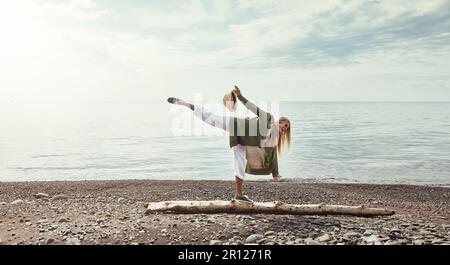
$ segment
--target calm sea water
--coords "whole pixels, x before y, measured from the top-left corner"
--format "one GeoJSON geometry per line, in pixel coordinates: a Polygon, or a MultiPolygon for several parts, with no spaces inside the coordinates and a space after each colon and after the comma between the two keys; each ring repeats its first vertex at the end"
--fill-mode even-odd
{"type": "MultiPolygon", "coordinates": [[[[166,103],[144,102],[136,103],[46,103],[26,104],[8,103],[0,106],[0,181],[65,180],[131,179],[154,179],[233,180],[232,155],[228,146],[228,138],[222,135],[192,136],[173,135],[174,123],[182,113],[196,124],[201,123],[187,111],[173,112],[172,106],[166,103]]],[[[282,176],[297,180],[333,182],[430,184],[450,185],[450,103],[380,103],[280,102],[280,114],[291,118],[293,126],[293,142],[289,153],[280,158],[280,172],[282,176]]],[[[269,176],[248,176],[254,180],[270,179],[269,176]]]]}

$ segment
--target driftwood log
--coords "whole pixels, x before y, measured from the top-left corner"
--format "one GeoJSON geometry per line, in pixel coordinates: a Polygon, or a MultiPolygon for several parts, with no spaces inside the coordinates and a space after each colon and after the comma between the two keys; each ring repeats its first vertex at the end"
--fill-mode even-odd
{"type": "Polygon", "coordinates": [[[351,206],[339,205],[317,204],[298,205],[294,204],[288,204],[280,202],[255,202],[251,204],[239,202],[233,200],[229,201],[218,200],[214,201],[168,201],[149,203],[145,212],[147,214],[159,212],[166,213],[195,214],[201,213],[206,214],[228,213],[233,214],[265,214],[288,215],[347,215],[365,217],[388,215],[394,214],[394,211],[380,208],[370,208],[363,206],[351,206]]]}

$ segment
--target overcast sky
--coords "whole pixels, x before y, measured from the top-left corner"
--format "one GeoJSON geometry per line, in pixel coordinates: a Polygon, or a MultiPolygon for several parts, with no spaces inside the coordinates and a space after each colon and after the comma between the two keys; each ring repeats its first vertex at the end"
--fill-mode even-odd
{"type": "Polygon", "coordinates": [[[146,100],[161,100],[172,95],[190,98],[196,93],[202,93],[205,99],[218,99],[236,83],[246,94],[256,100],[348,101],[450,101],[450,0],[398,1],[372,1],[366,0],[344,1],[268,1],[264,0],[224,1],[70,0],[16,0],[0,2],[0,101],[51,100],[63,101],[146,100]]]}

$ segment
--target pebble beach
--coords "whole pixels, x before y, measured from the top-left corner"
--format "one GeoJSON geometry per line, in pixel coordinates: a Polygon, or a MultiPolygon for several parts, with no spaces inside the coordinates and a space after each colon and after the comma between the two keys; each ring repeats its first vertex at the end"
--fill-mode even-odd
{"type": "Polygon", "coordinates": [[[344,184],[288,182],[246,182],[245,191],[254,201],[281,201],[286,203],[305,204],[323,203],[387,208],[395,211],[395,215],[375,217],[267,215],[205,214],[144,214],[147,203],[170,200],[230,200],[233,196],[234,183],[229,181],[114,180],[110,181],[63,181],[41,182],[0,182],[0,245],[189,245],[240,245],[245,244],[278,245],[444,245],[450,244],[450,187],[400,185],[344,184]]]}

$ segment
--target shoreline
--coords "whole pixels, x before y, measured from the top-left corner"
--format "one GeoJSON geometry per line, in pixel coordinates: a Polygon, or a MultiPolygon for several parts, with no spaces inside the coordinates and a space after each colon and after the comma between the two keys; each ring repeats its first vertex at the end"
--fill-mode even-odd
{"type": "Polygon", "coordinates": [[[450,244],[450,188],[444,187],[400,184],[360,184],[287,182],[247,181],[243,189],[254,201],[280,201],[299,204],[314,204],[318,203],[356,205],[396,210],[396,214],[392,216],[368,218],[344,216],[300,216],[213,214],[156,214],[144,215],[145,204],[149,202],[172,200],[228,200],[233,197],[234,181],[218,180],[78,180],[74,181],[48,181],[0,182],[0,244],[132,244],[236,244],[253,243],[273,245],[300,244],[387,244],[450,244]]]}
{"type": "MultiPolygon", "coordinates": [[[[194,182],[233,182],[233,180],[207,179],[148,179],[126,178],[121,179],[80,179],[58,180],[14,180],[0,181],[0,183],[11,184],[18,183],[16,184],[25,183],[61,183],[68,182],[66,183],[87,182],[110,182],[133,181],[155,181],[162,182],[160,181],[175,182],[191,181],[194,182]]],[[[286,183],[313,184],[325,184],[348,185],[364,185],[387,186],[408,186],[427,187],[450,188],[450,184],[444,184],[426,183],[422,184],[418,183],[381,183],[372,182],[374,183],[364,182],[356,182],[336,181],[336,179],[326,180],[328,179],[315,179],[311,178],[301,179],[292,179],[290,178],[281,182],[286,183]]],[[[267,179],[249,179],[245,180],[245,183],[266,183],[271,182],[269,178],[267,179]]]]}

